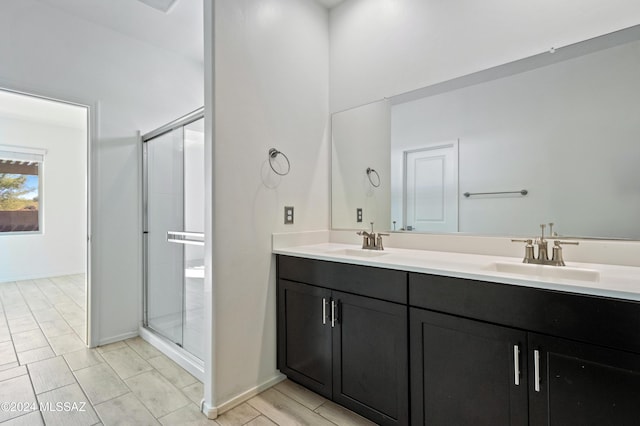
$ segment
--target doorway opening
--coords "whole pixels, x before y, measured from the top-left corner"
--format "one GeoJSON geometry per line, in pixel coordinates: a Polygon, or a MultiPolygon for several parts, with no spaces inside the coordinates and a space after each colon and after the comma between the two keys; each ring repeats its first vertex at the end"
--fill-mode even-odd
{"type": "Polygon", "coordinates": [[[90,282],[90,219],[89,198],[90,142],[89,107],[78,104],[0,88],[0,254],[0,303],[4,314],[0,319],[0,332],[6,331],[11,338],[14,353],[3,361],[16,362],[38,354],[57,353],[60,348],[86,347],[89,341],[88,293],[90,282]]]}

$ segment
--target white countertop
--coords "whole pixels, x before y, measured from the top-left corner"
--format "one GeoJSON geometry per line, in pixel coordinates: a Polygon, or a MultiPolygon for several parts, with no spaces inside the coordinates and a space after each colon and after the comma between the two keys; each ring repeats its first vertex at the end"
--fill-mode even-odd
{"type": "Polygon", "coordinates": [[[352,250],[370,252],[362,249],[357,245],[330,243],[323,243],[274,249],[272,253],[298,257],[407,271],[531,287],[631,300],[640,301],[640,267],[623,266],[565,261],[566,267],[528,265],[524,266],[541,274],[508,273],[495,271],[497,265],[518,268],[523,263],[521,258],[407,249],[387,248],[382,252],[374,252],[372,257],[357,256],[352,250]],[[560,272],[548,268],[566,268],[566,272],[574,271],[579,275],[598,276],[594,281],[543,276],[548,273],[553,274],[560,272]],[[376,253],[385,253],[377,257],[376,253]]]}

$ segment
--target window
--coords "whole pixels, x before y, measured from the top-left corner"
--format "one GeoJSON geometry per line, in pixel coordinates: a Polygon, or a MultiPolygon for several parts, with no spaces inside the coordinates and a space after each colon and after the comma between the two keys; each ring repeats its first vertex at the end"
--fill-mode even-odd
{"type": "Polygon", "coordinates": [[[0,145],[0,233],[42,232],[41,220],[42,216],[42,171],[45,151],[39,149],[5,146],[0,145]]]}

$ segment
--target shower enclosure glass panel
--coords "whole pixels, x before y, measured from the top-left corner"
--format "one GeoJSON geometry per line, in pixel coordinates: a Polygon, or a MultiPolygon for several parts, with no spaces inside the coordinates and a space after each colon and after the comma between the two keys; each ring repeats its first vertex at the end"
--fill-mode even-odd
{"type": "Polygon", "coordinates": [[[149,141],[146,145],[148,178],[147,219],[148,257],[147,317],[148,327],[181,346],[183,341],[182,318],[184,291],[182,283],[184,272],[183,247],[167,241],[167,232],[171,230],[179,231],[183,229],[184,220],[183,179],[183,129],[179,128],[149,141]]]}
{"type": "MultiPolygon", "coordinates": [[[[183,348],[203,360],[204,284],[204,244],[188,244],[183,246],[184,250],[185,273],[184,294],[183,327],[183,348]]],[[[185,229],[197,232],[204,236],[205,213],[204,196],[205,171],[204,140],[204,119],[201,119],[184,127],[184,144],[185,218],[185,229]]]]}
{"type": "Polygon", "coordinates": [[[145,171],[146,240],[145,297],[145,326],[181,347],[202,360],[203,344],[202,338],[204,267],[204,147],[203,118],[144,141],[145,171]]]}

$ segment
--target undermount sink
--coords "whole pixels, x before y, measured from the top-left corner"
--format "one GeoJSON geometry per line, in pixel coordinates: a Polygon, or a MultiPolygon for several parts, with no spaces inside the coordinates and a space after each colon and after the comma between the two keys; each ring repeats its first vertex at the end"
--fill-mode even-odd
{"type": "Polygon", "coordinates": [[[579,268],[564,266],[555,266],[519,263],[505,262],[494,262],[489,265],[488,270],[499,272],[522,275],[524,276],[544,278],[556,278],[583,281],[598,282],[600,278],[600,272],[596,270],[583,268],[579,268]]]}
{"type": "Polygon", "coordinates": [[[369,258],[367,257],[377,257],[382,256],[388,254],[382,251],[371,250],[359,249],[338,249],[340,250],[329,251],[328,254],[349,256],[369,258]]]}

